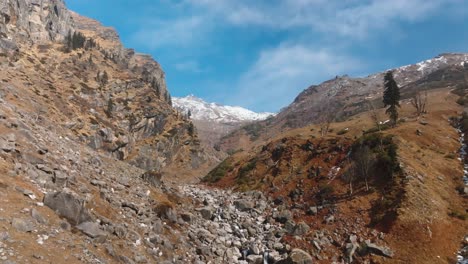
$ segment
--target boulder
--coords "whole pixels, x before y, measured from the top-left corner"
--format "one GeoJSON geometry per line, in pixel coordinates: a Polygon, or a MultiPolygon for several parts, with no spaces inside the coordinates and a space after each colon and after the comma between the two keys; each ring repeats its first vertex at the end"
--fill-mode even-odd
{"type": "Polygon", "coordinates": [[[292,219],[292,215],[291,211],[284,209],[286,210],[279,211],[281,212],[276,212],[273,216],[275,220],[281,223],[285,223],[289,220],[292,219]]]}
{"type": "Polygon", "coordinates": [[[17,230],[21,232],[31,232],[34,230],[35,226],[33,222],[29,219],[27,219],[13,218],[11,225],[17,230]]]}
{"type": "Polygon", "coordinates": [[[100,229],[100,225],[94,222],[84,222],[80,224],[79,224],[76,228],[91,238],[104,237],[106,236],[106,232],[100,229]]]}
{"type": "Polygon", "coordinates": [[[162,174],[156,171],[152,170],[146,172],[141,176],[144,181],[148,182],[151,186],[156,187],[157,187],[161,186],[162,182],[162,174]]]}
{"type": "Polygon", "coordinates": [[[253,208],[254,208],[254,205],[252,201],[244,200],[238,200],[234,201],[234,206],[240,211],[248,211],[253,208]]]}
{"type": "Polygon", "coordinates": [[[293,249],[287,258],[276,263],[281,264],[311,264],[313,263],[313,259],[310,254],[300,249],[296,249],[293,249]]]}
{"type": "Polygon", "coordinates": [[[59,191],[54,193],[47,193],[44,198],[44,204],[56,212],[60,216],[66,218],[70,223],[74,225],[78,225],[84,222],[88,222],[92,221],[92,217],[88,211],[84,206],[84,201],[71,193],[59,191]]]}
{"type": "Polygon", "coordinates": [[[35,219],[38,223],[43,224],[47,224],[47,221],[34,207],[31,211],[31,215],[33,219],[35,219]]]}
{"type": "Polygon", "coordinates": [[[366,240],[365,242],[368,250],[372,253],[387,257],[392,258],[394,255],[393,251],[387,247],[382,247],[370,242],[370,240],[366,240]]]}
{"type": "Polygon", "coordinates": [[[200,209],[199,210],[199,211],[202,217],[206,220],[211,220],[212,216],[213,216],[213,212],[215,211],[213,207],[207,206],[208,207],[204,207],[200,209]]]}
{"type": "Polygon", "coordinates": [[[292,234],[297,236],[301,236],[304,235],[309,232],[310,228],[305,222],[300,222],[295,226],[293,231],[292,234]]]}

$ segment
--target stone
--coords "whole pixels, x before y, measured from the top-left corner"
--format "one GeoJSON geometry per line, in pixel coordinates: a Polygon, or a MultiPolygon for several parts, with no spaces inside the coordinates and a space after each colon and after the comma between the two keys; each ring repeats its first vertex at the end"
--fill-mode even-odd
{"type": "Polygon", "coordinates": [[[318,211],[318,210],[317,206],[313,206],[309,208],[307,212],[307,214],[312,215],[317,215],[318,211]]]}
{"type": "Polygon", "coordinates": [[[288,220],[284,225],[284,229],[285,229],[287,233],[292,234],[294,231],[294,227],[295,229],[296,223],[292,220],[288,220]]]}
{"type": "Polygon", "coordinates": [[[125,238],[127,233],[127,229],[121,225],[119,225],[114,228],[114,233],[117,237],[123,239],[121,238],[125,238]]]}
{"type": "Polygon", "coordinates": [[[313,259],[311,255],[304,251],[296,248],[292,250],[287,259],[277,262],[279,264],[313,264],[313,259]]]}
{"type": "Polygon", "coordinates": [[[60,224],[60,228],[64,230],[69,231],[71,230],[71,225],[66,221],[62,221],[60,224]]]}
{"type": "Polygon", "coordinates": [[[53,181],[56,186],[60,188],[63,188],[67,186],[68,178],[68,176],[64,173],[60,171],[54,171],[54,174],[53,181]]]}
{"type": "Polygon", "coordinates": [[[325,222],[326,224],[330,224],[334,222],[335,221],[335,217],[333,215],[329,215],[329,216],[325,218],[325,222]]]}
{"type": "Polygon", "coordinates": [[[292,219],[292,215],[291,211],[285,209],[279,212],[276,212],[274,216],[273,216],[275,220],[281,223],[285,223],[289,220],[292,219]]]}
{"type": "Polygon", "coordinates": [[[263,256],[259,255],[248,255],[247,258],[247,262],[250,264],[263,264],[263,256]]]}
{"type": "Polygon", "coordinates": [[[148,182],[151,186],[156,187],[157,187],[161,186],[162,182],[162,174],[156,171],[152,170],[145,172],[141,177],[144,181],[148,182]]]}
{"type": "Polygon", "coordinates": [[[308,233],[310,229],[310,227],[304,222],[300,222],[295,226],[293,231],[292,234],[298,236],[302,236],[308,233]]]}
{"type": "Polygon", "coordinates": [[[13,218],[11,225],[17,230],[21,232],[30,232],[34,230],[35,226],[33,222],[29,219],[27,219],[13,218]]]}
{"type": "Polygon", "coordinates": [[[74,225],[78,225],[84,222],[88,222],[92,221],[92,217],[88,211],[84,206],[84,201],[71,193],[58,191],[54,193],[47,193],[44,198],[44,204],[56,212],[60,216],[66,218],[70,223],[74,225]]]}
{"type": "Polygon", "coordinates": [[[100,228],[99,224],[98,224],[94,222],[84,222],[76,226],[76,228],[88,236],[92,238],[95,238],[103,236],[105,237],[108,234],[102,230],[100,228]]]}
{"type": "Polygon", "coordinates": [[[240,211],[248,211],[253,208],[254,208],[254,206],[253,202],[246,200],[238,200],[234,201],[234,206],[240,211]]]}
{"type": "Polygon", "coordinates": [[[370,242],[370,240],[366,240],[365,243],[369,251],[375,254],[381,255],[387,257],[392,258],[394,255],[393,251],[387,247],[382,247],[370,242]]]}
{"type": "Polygon", "coordinates": [[[183,220],[184,221],[188,223],[192,223],[193,217],[193,215],[189,213],[183,213],[182,212],[181,217],[183,220]]]}
{"type": "Polygon", "coordinates": [[[204,207],[200,209],[199,210],[200,213],[203,218],[203,219],[207,220],[211,220],[213,215],[214,210],[215,211],[213,207],[207,206],[205,207],[204,207]]]}
{"type": "Polygon", "coordinates": [[[5,152],[10,152],[15,150],[16,148],[16,136],[13,134],[8,134],[8,135],[1,137],[0,138],[0,149],[1,149],[5,152]]]}
{"type": "Polygon", "coordinates": [[[38,209],[33,208],[31,211],[31,215],[33,219],[35,219],[38,223],[43,224],[47,224],[48,221],[42,216],[43,215],[36,210],[38,209]]]}

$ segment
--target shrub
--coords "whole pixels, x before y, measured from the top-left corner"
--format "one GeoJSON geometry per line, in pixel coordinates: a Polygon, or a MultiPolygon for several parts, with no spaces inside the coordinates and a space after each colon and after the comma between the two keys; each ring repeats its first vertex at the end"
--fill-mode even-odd
{"type": "Polygon", "coordinates": [[[238,174],[238,181],[244,181],[247,174],[255,168],[257,161],[257,159],[255,158],[251,160],[250,160],[247,164],[240,168],[238,174]]]}
{"type": "Polygon", "coordinates": [[[214,183],[218,181],[226,175],[228,171],[232,171],[233,167],[232,167],[230,159],[226,159],[222,162],[205,176],[202,180],[203,182],[214,183]]]}
{"type": "Polygon", "coordinates": [[[468,217],[467,213],[462,212],[455,210],[451,210],[448,214],[449,216],[460,219],[461,220],[467,220],[468,218],[468,217]]]}
{"type": "Polygon", "coordinates": [[[323,199],[328,199],[332,197],[334,195],[335,191],[333,186],[328,184],[324,184],[319,186],[319,191],[318,195],[323,199]]]}
{"type": "Polygon", "coordinates": [[[259,138],[261,130],[262,130],[262,126],[258,123],[251,123],[253,124],[249,124],[243,127],[243,130],[249,135],[251,140],[255,140],[259,138]]]}
{"type": "Polygon", "coordinates": [[[343,135],[349,132],[349,129],[347,128],[340,130],[337,132],[337,135],[343,135]]]}

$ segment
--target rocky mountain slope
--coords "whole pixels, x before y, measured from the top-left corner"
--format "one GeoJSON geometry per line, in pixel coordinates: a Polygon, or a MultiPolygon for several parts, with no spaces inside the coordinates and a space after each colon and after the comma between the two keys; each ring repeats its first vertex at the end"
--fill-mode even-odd
{"type": "MultiPolygon", "coordinates": [[[[220,144],[223,150],[234,149],[250,145],[252,140],[258,139],[257,134],[261,134],[263,139],[282,131],[314,124],[324,123],[328,120],[341,121],[351,116],[369,110],[369,102],[375,107],[382,107],[381,97],[383,90],[383,72],[360,78],[354,78],[347,76],[340,76],[317,85],[313,85],[301,92],[291,104],[285,108],[273,118],[262,122],[257,122],[255,126],[248,129],[241,129],[222,139],[220,144]]],[[[393,69],[395,78],[401,88],[403,98],[407,98],[415,92],[430,89],[449,86],[451,81],[457,84],[464,81],[459,79],[464,77],[458,73],[464,69],[466,61],[468,65],[468,54],[446,53],[422,62],[393,69]],[[429,80],[434,82],[432,86],[418,85],[422,82],[426,82],[429,80]]]]}
{"type": "MultiPolygon", "coordinates": [[[[350,170],[345,158],[364,128],[372,126],[366,113],[352,116],[343,123],[332,123],[335,134],[320,138],[314,126],[272,135],[267,144],[259,143],[236,154],[225,162],[208,179],[222,189],[198,185],[187,185],[210,168],[216,161],[203,146],[191,121],[174,109],[161,66],[150,57],[123,47],[115,30],[67,10],[62,0],[5,0],[0,5],[0,195],[3,202],[0,206],[0,263],[267,263],[271,264],[326,263],[366,262],[399,263],[452,263],[466,227],[466,201],[459,194],[465,190],[456,187],[464,169],[456,158],[460,144],[456,130],[447,124],[462,112],[456,101],[463,104],[467,96],[462,86],[456,89],[463,100],[449,90],[451,86],[460,84],[467,70],[459,64],[432,72],[413,82],[413,88],[432,87],[430,109],[423,121],[411,116],[405,101],[403,116],[408,118],[399,127],[385,131],[385,144],[380,148],[394,162],[393,144],[397,145],[400,170],[387,186],[373,177],[369,178],[370,190],[366,190],[361,180],[354,183],[354,197],[347,196],[348,184],[343,173],[350,170]]],[[[263,138],[262,132],[255,123],[243,127],[250,137],[263,138]]]]}
{"type": "MultiPolygon", "coordinates": [[[[402,102],[401,117],[405,120],[395,128],[385,128],[380,135],[371,117],[371,112],[363,112],[344,121],[331,124],[331,131],[324,137],[319,131],[320,125],[312,125],[279,133],[265,142],[236,153],[228,158],[204,178],[205,182],[213,186],[244,191],[260,190],[273,200],[277,208],[283,216],[285,235],[282,239],[293,247],[299,247],[308,251],[317,263],[337,263],[341,260],[356,263],[431,263],[457,263],[456,253],[459,248],[465,247],[463,254],[468,257],[466,236],[468,228],[467,218],[468,188],[463,187],[463,167],[458,156],[460,145],[457,132],[450,120],[457,120],[463,111],[453,86],[448,85],[428,92],[428,113],[418,117],[407,99],[402,102]],[[362,177],[364,168],[367,172],[368,178],[362,177]]],[[[435,79],[424,83],[424,87],[441,84],[435,79]]],[[[447,76],[445,81],[456,83],[458,75],[447,76]]],[[[378,116],[385,118],[384,109],[377,109],[378,116]]],[[[468,76],[468,71],[461,71],[461,75],[468,76]]]]}
{"type": "Polygon", "coordinates": [[[233,131],[245,125],[255,121],[260,121],[274,116],[274,113],[257,113],[241,107],[235,106],[226,106],[215,103],[209,103],[192,95],[181,98],[173,98],[174,107],[180,111],[181,113],[187,115],[190,111],[190,117],[198,131],[201,140],[211,146],[215,146],[219,139],[233,131]]]}

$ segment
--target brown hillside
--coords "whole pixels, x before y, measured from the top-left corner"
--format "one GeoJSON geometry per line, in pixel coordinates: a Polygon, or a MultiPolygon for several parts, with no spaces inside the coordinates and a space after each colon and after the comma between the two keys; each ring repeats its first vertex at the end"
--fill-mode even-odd
{"type": "MultiPolygon", "coordinates": [[[[429,93],[428,113],[421,117],[416,117],[413,108],[408,101],[403,101],[400,115],[405,121],[396,127],[383,131],[384,135],[391,135],[398,146],[398,156],[402,170],[400,182],[394,187],[389,187],[388,183],[381,183],[379,174],[373,174],[371,182],[371,191],[366,191],[363,181],[355,183],[354,194],[350,197],[346,176],[349,171],[345,158],[356,138],[360,137],[363,131],[373,127],[369,112],[364,112],[345,121],[331,124],[332,132],[325,137],[320,137],[317,126],[288,131],[275,137],[263,146],[257,146],[249,151],[242,151],[227,159],[224,177],[212,184],[226,189],[232,186],[240,190],[260,190],[272,197],[279,209],[283,207],[291,208],[296,222],[305,221],[312,229],[334,234],[338,243],[323,249],[329,257],[344,252],[343,246],[349,235],[353,233],[364,239],[371,239],[388,246],[396,253],[392,259],[377,257],[370,257],[376,263],[454,263],[456,253],[468,227],[468,222],[451,216],[456,212],[466,215],[467,199],[461,197],[456,190],[462,183],[462,165],[456,158],[460,146],[457,131],[450,125],[449,118],[461,115],[462,108],[455,101],[459,98],[447,89],[437,89],[429,93]],[[379,222],[374,223],[379,213],[375,206],[382,199],[396,199],[396,218],[378,218],[379,222]],[[312,205],[321,208],[317,215],[310,216],[307,212],[312,205]],[[387,188],[397,188],[402,196],[395,196],[387,188]],[[323,221],[333,214],[335,221],[332,225],[323,221]],[[343,133],[344,129],[349,129],[343,136],[337,135],[343,133]],[[384,236],[375,236],[380,232],[384,232],[384,236]]],[[[323,257],[324,251],[319,253],[313,243],[305,243],[292,237],[287,241],[323,257]]],[[[313,238],[316,233],[312,230],[306,240],[313,238]]],[[[317,263],[329,263],[327,259],[317,263]]],[[[385,117],[381,108],[379,115],[385,117]]],[[[212,173],[204,179],[209,180],[212,173]]]]}

